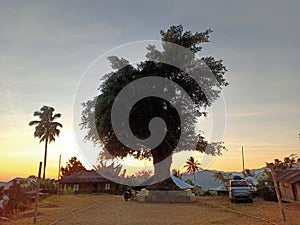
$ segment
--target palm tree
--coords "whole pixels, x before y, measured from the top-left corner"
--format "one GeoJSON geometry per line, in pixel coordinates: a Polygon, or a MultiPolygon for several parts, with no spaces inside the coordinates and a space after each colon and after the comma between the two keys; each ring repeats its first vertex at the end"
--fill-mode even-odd
{"type": "Polygon", "coordinates": [[[230,173],[223,173],[219,171],[217,172],[215,172],[215,174],[213,176],[216,181],[219,180],[224,186],[225,188],[227,184],[228,186],[229,181],[232,176],[232,174],[230,173]]]}
{"type": "Polygon", "coordinates": [[[225,179],[223,173],[218,171],[219,172],[216,172],[213,176],[215,181],[216,180],[217,181],[218,180],[223,183],[225,183],[225,179]]]}
{"type": "Polygon", "coordinates": [[[62,128],[62,124],[58,123],[59,122],[54,122],[54,120],[61,117],[61,114],[59,113],[53,115],[55,109],[52,107],[47,106],[43,106],[40,110],[41,111],[37,111],[32,115],[39,117],[40,120],[34,120],[29,122],[29,126],[37,125],[35,127],[34,137],[38,137],[40,139],[40,143],[44,141],[45,141],[44,165],[43,168],[43,179],[45,179],[45,175],[47,156],[47,149],[48,143],[55,142],[55,137],[59,135],[60,131],[58,127],[62,128]]]}
{"type": "Polygon", "coordinates": [[[186,165],[184,167],[188,168],[186,170],[187,173],[190,173],[194,175],[194,182],[196,185],[196,179],[195,172],[199,171],[201,170],[200,163],[191,156],[186,162],[186,165]]]}

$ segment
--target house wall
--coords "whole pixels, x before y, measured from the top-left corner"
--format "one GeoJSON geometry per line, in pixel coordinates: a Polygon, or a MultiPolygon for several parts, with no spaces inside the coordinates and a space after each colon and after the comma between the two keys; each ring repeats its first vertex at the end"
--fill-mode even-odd
{"type": "Polygon", "coordinates": [[[294,185],[296,197],[296,201],[299,201],[300,203],[300,181],[294,184],[294,185]]]}
{"type": "Polygon", "coordinates": [[[96,188],[95,190],[94,185],[93,183],[78,183],[79,187],[78,186],[78,190],[75,190],[75,193],[80,194],[90,194],[96,192],[96,188]]]}
{"type": "Polygon", "coordinates": [[[116,189],[116,184],[112,182],[108,182],[104,183],[98,183],[97,188],[97,192],[100,193],[109,193],[114,194],[116,189]]]}
{"type": "Polygon", "coordinates": [[[293,184],[281,182],[279,184],[281,195],[283,201],[291,202],[295,201],[295,198],[292,185],[293,184]]]}

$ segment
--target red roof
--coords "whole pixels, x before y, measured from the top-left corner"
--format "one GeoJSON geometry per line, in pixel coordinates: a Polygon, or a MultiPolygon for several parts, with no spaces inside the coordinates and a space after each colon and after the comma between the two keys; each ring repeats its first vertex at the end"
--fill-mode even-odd
{"type": "Polygon", "coordinates": [[[300,169],[289,169],[285,170],[279,173],[276,177],[277,182],[294,183],[298,182],[299,180],[300,182],[300,169]]]}
{"type": "Polygon", "coordinates": [[[91,171],[81,171],[75,174],[70,175],[61,179],[59,182],[62,183],[95,183],[104,182],[108,182],[109,180],[101,176],[100,174],[93,170],[89,170],[91,171]]]}

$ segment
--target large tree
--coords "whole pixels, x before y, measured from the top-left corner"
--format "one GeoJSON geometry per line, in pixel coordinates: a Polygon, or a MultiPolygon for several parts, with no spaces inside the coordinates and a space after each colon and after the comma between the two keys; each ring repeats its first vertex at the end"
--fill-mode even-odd
{"type": "Polygon", "coordinates": [[[86,169],[83,165],[80,160],[76,159],[78,158],[74,156],[72,157],[71,157],[67,163],[65,168],[63,167],[61,167],[61,178],[63,178],[70,175],[75,174],[81,171],[86,171],[86,169]]]}
{"type": "MultiPolygon", "coordinates": [[[[128,60],[114,56],[109,57],[112,67],[116,71],[108,74],[104,77],[100,86],[100,95],[89,101],[83,103],[82,122],[82,128],[89,129],[86,138],[102,145],[102,148],[113,156],[121,158],[131,155],[138,159],[152,158],[154,166],[154,174],[158,179],[170,177],[171,156],[175,151],[186,150],[194,150],[220,156],[221,151],[225,149],[221,142],[208,143],[200,133],[195,128],[199,117],[206,114],[206,109],[219,98],[222,87],[228,85],[224,78],[226,69],[221,60],[216,60],[211,56],[198,59],[195,54],[201,51],[201,44],[209,41],[210,29],[203,32],[197,32],[183,31],[182,25],[172,26],[166,31],[161,31],[163,50],[159,51],[154,45],[148,46],[147,60],[135,66],[129,64],[128,60]],[[138,149],[123,144],[130,135],[127,131],[117,131],[113,129],[112,120],[112,108],[117,96],[122,90],[127,85],[142,78],[153,77],[167,79],[179,85],[182,90],[172,85],[162,89],[171,92],[172,99],[169,101],[160,97],[150,96],[140,99],[133,107],[126,103],[128,99],[124,98],[120,100],[124,104],[120,110],[130,108],[129,123],[132,134],[139,139],[144,140],[153,134],[149,127],[149,122],[156,117],[162,118],[166,124],[165,135],[159,145],[150,149],[141,144],[138,149]],[[201,66],[203,61],[208,66],[213,76],[209,78],[201,66]],[[190,51],[180,53],[169,43],[173,43],[190,51]],[[180,150],[177,147],[182,133],[186,134],[183,146],[180,150]],[[190,144],[192,136],[197,138],[197,144],[192,148],[190,144]],[[187,101],[182,92],[187,93],[193,102],[187,101]],[[189,74],[191,73],[199,77],[198,83],[189,74]]],[[[137,96],[139,93],[139,86],[133,88],[137,96]]],[[[148,83],[144,84],[158,89],[157,85],[148,83]]]]}
{"type": "Polygon", "coordinates": [[[55,138],[60,134],[59,126],[61,129],[63,124],[53,121],[61,117],[61,113],[54,114],[55,109],[52,107],[48,106],[44,106],[38,111],[34,112],[34,116],[39,118],[39,120],[34,120],[29,122],[29,126],[35,126],[34,138],[35,137],[36,137],[40,139],[40,143],[44,141],[45,143],[44,161],[43,170],[43,179],[45,179],[47,158],[47,150],[48,146],[51,142],[55,142],[55,138]]]}

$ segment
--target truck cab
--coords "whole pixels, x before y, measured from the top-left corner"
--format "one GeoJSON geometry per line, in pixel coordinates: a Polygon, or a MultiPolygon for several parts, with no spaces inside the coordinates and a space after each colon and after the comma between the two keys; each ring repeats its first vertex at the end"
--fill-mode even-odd
{"type": "Polygon", "coordinates": [[[229,197],[232,203],[239,201],[246,201],[250,203],[253,203],[253,197],[252,199],[251,189],[249,185],[246,180],[242,179],[231,179],[230,182],[228,192],[229,190],[229,197]]]}

